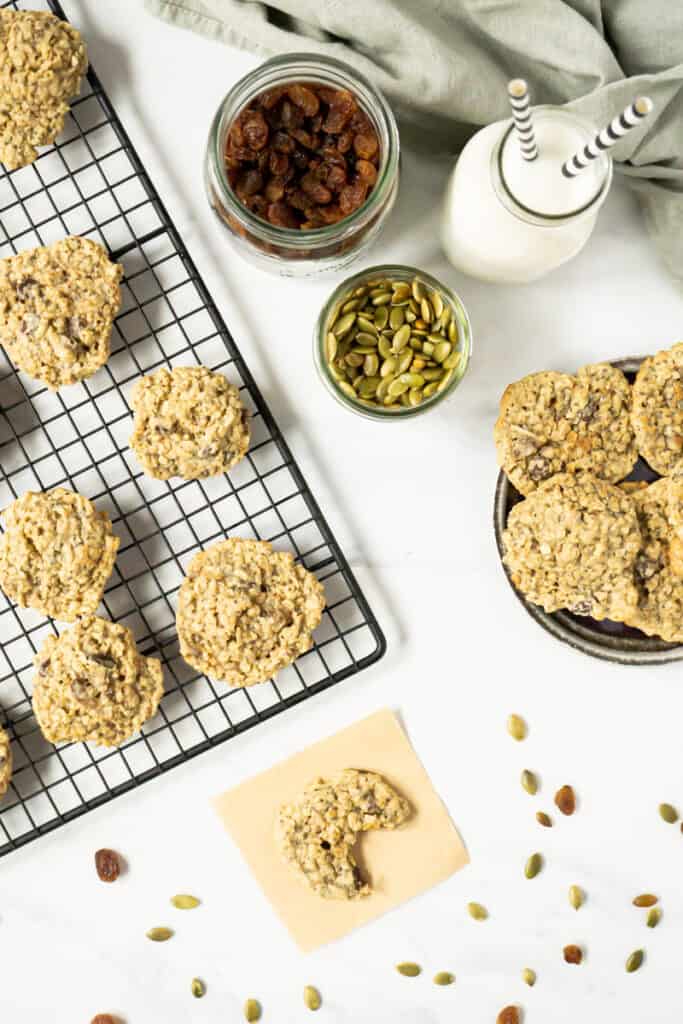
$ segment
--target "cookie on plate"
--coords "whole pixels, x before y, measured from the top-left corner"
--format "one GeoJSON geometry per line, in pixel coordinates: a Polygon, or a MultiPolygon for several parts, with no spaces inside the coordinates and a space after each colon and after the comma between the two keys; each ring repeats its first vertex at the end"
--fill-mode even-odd
{"type": "Polygon", "coordinates": [[[0,538],[0,585],[7,596],[22,607],[35,609],[45,615],[67,622],[95,611],[113,568],[120,539],[113,535],[111,522],[105,512],[98,511],[88,499],[65,488],[59,487],[45,492],[27,492],[4,510],[5,532],[0,538]]]}
{"type": "Polygon", "coordinates": [[[87,741],[110,747],[119,745],[139,730],[141,726],[155,714],[163,693],[163,676],[160,660],[138,654],[132,632],[127,627],[96,617],[88,617],[57,637],[50,635],[35,658],[36,673],[33,686],[33,709],[43,735],[51,743],[87,741]]]}
{"type": "Polygon", "coordinates": [[[353,900],[369,895],[372,891],[369,881],[363,878],[353,854],[353,848],[362,832],[380,829],[396,829],[407,820],[411,812],[409,804],[379,774],[353,769],[346,769],[330,780],[320,779],[306,787],[298,799],[281,807],[276,820],[276,841],[284,859],[295,868],[318,896],[329,899],[353,900]]]}
{"type": "Polygon", "coordinates": [[[575,376],[549,371],[532,374],[508,386],[501,399],[499,417],[493,430],[499,463],[518,491],[525,495],[532,493],[543,481],[558,473],[584,471],[611,482],[617,482],[627,476],[638,458],[630,416],[631,404],[631,388],[623,372],[605,363],[582,367],[575,376]]]}
{"type": "Polygon", "coordinates": [[[69,108],[68,101],[78,93],[81,79],[87,68],[86,48],[80,33],[72,26],[47,12],[5,10],[0,10],[0,161],[10,170],[30,164],[38,157],[37,147],[52,143],[63,129],[64,120],[69,108]]]}
{"type": "Polygon", "coordinates": [[[636,494],[634,498],[643,539],[635,564],[635,580],[639,594],[637,606],[624,620],[628,625],[636,627],[646,634],[658,636],[668,642],[683,642],[683,580],[680,573],[680,564],[676,560],[676,549],[672,545],[675,539],[670,517],[672,494],[671,480],[662,478],[636,494]]]}
{"type": "Polygon", "coordinates": [[[633,387],[633,406],[632,417],[637,445],[640,453],[654,470],[663,476],[672,473],[683,456],[683,342],[645,359],[639,368],[633,387]]]}
{"type": "Polygon", "coordinates": [[[112,326],[121,304],[119,283],[124,268],[110,260],[105,248],[92,240],[74,236],[0,260],[0,342],[16,366],[29,375],[40,380],[52,390],[90,378],[109,358],[112,326]]]}
{"type": "Polygon", "coordinates": [[[181,656],[196,670],[239,688],[265,681],[312,647],[312,631],[319,625],[325,603],[323,587],[310,572],[296,563],[290,553],[274,551],[269,542],[230,538],[194,555],[179,591],[177,625],[181,656]]]}
{"type": "Polygon", "coordinates": [[[129,442],[146,472],[152,477],[164,480],[176,476],[189,480],[223,474],[242,459],[248,450],[250,437],[247,411],[240,398],[239,390],[221,373],[213,372],[202,366],[184,366],[171,369],[162,368],[138,381],[133,389],[131,403],[135,413],[134,432],[129,442]]]}
{"type": "Polygon", "coordinates": [[[9,786],[12,774],[12,757],[10,741],[7,732],[0,726],[0,799],[3,797],[9,786]]]}
{"type": "Polygon", "coordinates": [[[622,621],[635,610],[639,595],[634,582],[634,566],[642,541],[634,498],[619,487],[585,473],[577,475],[567,473],[557,475],[539,486],[535,492],[512,508],[503,537],[505,562],[514,584],[532,602],[551,612],[565,608],[577,614],[622,621]]]}

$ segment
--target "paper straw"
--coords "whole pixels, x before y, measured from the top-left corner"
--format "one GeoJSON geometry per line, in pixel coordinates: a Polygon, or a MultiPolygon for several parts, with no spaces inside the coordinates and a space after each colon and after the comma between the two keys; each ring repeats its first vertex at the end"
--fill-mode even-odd
{"type": "Polygon", "coordinates": [[[627,134],[631,129],[637,126],[649,115],[653,108],[653,102],[647,97],[638,98],[604,128],[585,146],[583,150],[575,154],[562,165],[562,172],[565,177],[571,178],[575,176],[627,134]]]}
{"type": "Polygon", "coordinates": [[[528,161],[532,161],[537,158],[538,152],[530,107],[529,94],[526,81],[522,79],[512,79],[508,85],[508,94],[511,106],[514,124],[518,136],[520,148],[523,158],[528,161]]]}

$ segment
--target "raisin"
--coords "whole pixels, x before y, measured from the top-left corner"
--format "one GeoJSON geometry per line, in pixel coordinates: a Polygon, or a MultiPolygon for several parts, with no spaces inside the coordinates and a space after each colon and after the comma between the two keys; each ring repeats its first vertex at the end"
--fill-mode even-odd
{"type": "Polygon", "coordinates": [[[347,182],[346,170],[342,167],[335,165],[322,164],[325,171],[325,175],[323,181],[326,186],[333,191],[339,191],[347,182]]]}
{"type": "Polygon", "coordinates": [[[354,138],[354,149],[359,158],[365,160],[369,160],[376,155],[378,148],[378,139],[374,132],[358,133],[354,138]]]}
{"type": "Polygon", "coordinates": [[[244,121],[242,129],[245,143],[252,149],[258,152],[266,146],[269,136],[269,127],[263,115],[260,111],[252,111],[244,121]]]}
{"type": "Polygon", "coordinates": [[[357,105],[355,99],[351,93],[345,90],[337,90],[331,101],[327,116],[322,126],[324,131],[333,134],[339,134],[347,125],[347,123],[353,114],[357,109],[357,105]]]}
{"type": "Polygon", "coordinates": [[[295,212],[289,204],[283,201],[270,203],[267,209],[267,217],[269,222],[276,226],[290,228],[295,228],[299,226],[299,222],[295,212]]]}
{"type": "Polygon", "coordinates": [[[246,203],[248,209],[256,215],[265,219],[267,214],[268,201],[264,195],[257,194],[247,198],[246,203]]]}
{"type": "Polygon", "coordinates": [[[288,100],[284,100],[281,107],[281,122],[283,126],[289,130],[301,127],[304,120],[304,114],[302,110],[288,100]]]}
{"type": "Polygon", "coordinates": [[[344,131],[338,136],[337,145],[337,149],[339,153],[343,154],[349,151],[353,144],[353,133],[349,131],[344,131]]]}
{"type": "Polygon", "coordinates": [[[103,882],[113,882],[117,880],[120,874],[120,862],[117,854],[111,849],[104,848],[97,851],[95,855],[95,863],[98,876],[103,882]]]}
{"type": "Polygon", "coordinates": [[[273,149],[279,153],[288,154],[293,153],[296,148],[295,140],[286,132],[279,130],[273,135],[273,149]]]}
{"type": "Polygon", "coordinates": [[[282,199],[285,194],[285,182],[283,178],[277,177],[272,177],[267,184],[265,190],[265,196],[269,202],[276,202],[282,199]]]}
{"type": "Polygon", "coordinates": [[[362,182],[357,181],[343,187],[339,195],[339,205],[344,215],[348,215],[360,207],[365,200],[367,191],[366,185],[362,182]]]}
{"type": "Polygon", "coordinates": [[[301,189],[297,188],[289,192],[287,198],[290,205],[296,210],[303,211],[308,204],[309,200],[306,194],[301,189]]]}
{"type": "Polygon", "coordinates": [[[305,86],[298,84],[294,84],[288,88],[287,92],[289,97],[296,106],[301,108],[307,117],[313,117],[318,114],[320,103],[317,95],[310,89],[305,86]]]}
{"type": "Polygon", "coordinates": [[[344,215],[336,202],[335,204],[331,204],[321,207],[319,211],[322,218],[326,224],[332,224],[337,222],[342,219],[344,215]]]}
{"type": "Polygon", "coordinates": [[[559,810],[565,815],[569,816],[573,814],[576,808],[576,799],[574,791],[570,785],[564,785],[559,789],[555,795],[554,801],[559,810]]]}
{"type": "Polygon", "coordinates": [[[377,170],[374,164],[366,160],[358,160],[356,163],[356,172],[360,180],[369,186],[374,185],[377,179],[377,170]]]}
{"type": "Polygon", "coordinates": [[[311,131],[315,134],[319,133],[321,129],[322,125],[324,119],[322,114],[318,113],[311,121],[311,131]]]}
{"type": "Polygon", "coordinates": [[[565,946],[563,951],[564,959],[567,963],[577,965],[581,963],[583,958],[583,953],[580,947],[571,943],[570,945],[565,946]]]}
{"type": "Polygon", "coordinates": [[[238,181],[236,190],[239,197],[255,195],[263,188],[263,178],[260,172],[254,169],[246,171],[238,181]]]}
{"type": "Polygon", "coordinates": [[[109,1014],[98,1014],[92,1019],[91,1024],[117,1024],[116,1018],[115,1018],[109,1014]]]}
{"type": "Polygon", "coordinates": [[[319,205],[324,205],[330,202],[332,198],[332,192],[321,183],[316,183],[313,189],[309,190],[309,195],[312,200],[319,205]]]}
{"type": "Polygon", "coordinates": [[[307,149],[312,149],[316,148],[316,141],[312,135],[303,128],[296,128],[291,131],[292,137],[302,146],[307,149]]]}
{"type": "Polygon", "coordinates": [[[288,90],[286,86],[282,86],[278,87],[275,87],[261,94],[258,98],[259,104],[266,110],[270,110],[275,107],[286,94],[287,94],[288,90]]]}
{"type": "Polygon", "coordinates": [[[289,161],[288,157],[285,153],[277,151],[271,151],[269,154],[269,169],[272,175],[283,176],[289,169],[289,161]]]}
{"type": "Polygon", "coordinates": [[[496,1024],[520,1024],[520,1015],[517,1007],[510,1005],[501,1010],[496,1019],[496,1024]]]}
{"type": "Polygon", "coordinates": [[[358,108],[353,114],[349,123],[349,127],[353,133],[358,133],[359,132],[366,133],[374,131],[372,124],[367,114],[362,109],[358,108]]]}

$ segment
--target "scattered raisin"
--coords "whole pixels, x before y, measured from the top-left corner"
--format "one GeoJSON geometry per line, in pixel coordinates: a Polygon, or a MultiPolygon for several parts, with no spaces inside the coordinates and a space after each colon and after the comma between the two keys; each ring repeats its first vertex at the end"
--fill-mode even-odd
{"type": "Polygon", "coordinates": [[[559,810],[565,815],[569,816],[573,814],[576,808],[576,799],[574,791],[570,785],[564,785],[559,789],[555,795],[554,801],[559,810]]]}
{"type": "Polygon", "coordinates": [[[520,1024],[520,1013],[518,1007],[510,1005],[504,1008],[498,1015],[496,1020],[496,1024],[520,1024]]]}
{"type": "Polygon", "coordinates": [[[98,1014],[92,1019],[91,1024],[117,1024],[116,1018],[115,1018],[109,1014],[98,1014]]]}
{"type": "Polygon", "coordinates": [[[95,863],[98,876],[103,882],[113,882],[120,876],[120,863],[118,855],[111,849],[104,848],[97,851],[95,855],[95,863]]]}
{"type": "Polygon", "coordinates": [[[575,965],[581,964],[583,957],[583,953],[580,947],[572,944],[564,947],[563,953],[565,962],[575,965]]]}

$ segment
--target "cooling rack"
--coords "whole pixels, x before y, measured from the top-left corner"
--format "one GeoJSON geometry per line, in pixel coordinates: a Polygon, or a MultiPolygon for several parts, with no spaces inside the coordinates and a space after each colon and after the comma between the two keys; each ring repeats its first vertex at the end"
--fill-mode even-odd
{"type": "MultiPolygon", "coordinates": [[[[132,628],[141,652],[162,658],[166,690],[157,715],[132,740],[113,750],[82,744],[50,745],[41,735],[31,709],[32,658],[48,633],[57,631],[53,622],[9,602],[0,592],[0,720],[12,741],[15,774],[0,807],[0,857],[379,661],[386,647],[382,631],[232,338],[92,67],[57,143],[42,152],[35,164],[10,173],[0,164],[0,258],[74,233],[98,239],[124,267],[123,305],[114,327],[109,363],[91,379],[53,393],[14,369],[0,349],[0,509],[24,492],[63,485],[79,491],[108,512],[121,543],[115,569],[102,600],[107,616],[132,628]],[[311,650],[274,680],[246,690],[232,690],[196,673],[180,658],[175,628],[175,596],[194,552],[228,535],[270,540],[279,549],[288,550],[324,584],[328,604],[311,650]],[[161,366],[202,364],[225,373],[237,385],[252,416],[252,446],[246,458],[226,476],[197,481],[157,481],[143,475],[127,444],[133,422],[127,400],[136,378],[161,366]]],[[[58,0],[0,0],[0,9],[44,9],[66,18],[58,0]]]]}

